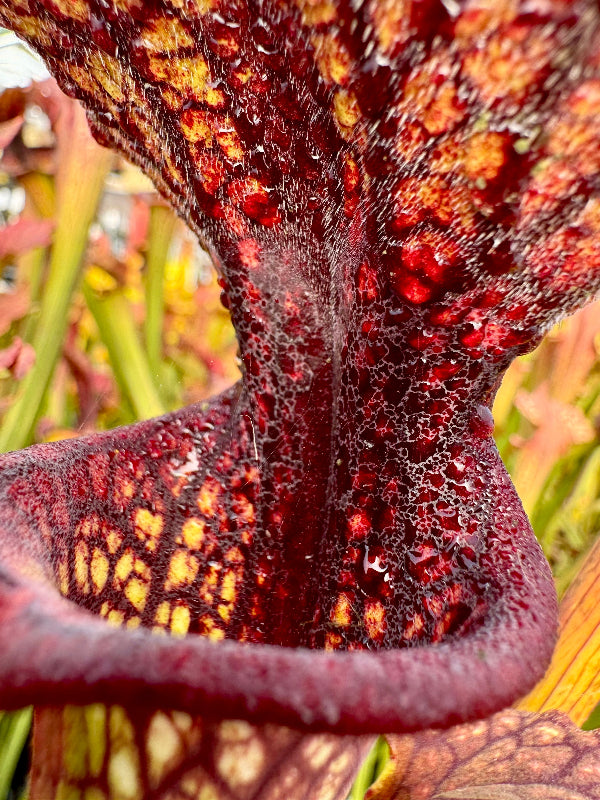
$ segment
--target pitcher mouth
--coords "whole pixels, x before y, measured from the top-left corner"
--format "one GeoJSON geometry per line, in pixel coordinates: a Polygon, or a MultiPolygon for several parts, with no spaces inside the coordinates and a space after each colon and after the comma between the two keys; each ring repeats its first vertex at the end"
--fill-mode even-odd
{"type": "MultiPolygon", "coordinates": [[[[259,723],[272,722],[307,730],[325,730],[341,733],[409,732],[427,727],[442,727],[493,713],[527,692],[541,676],[550,657],[555,636],[556,596],[550,572],[506,476],[497,488],[495,527],[500,536],[490,538],[487,568],[478,577],[488,608],[478,623],[439,642],[410,647],[344,651],[281,646],[181,634],[174,625],[168,636],[142,626],[133,629],[117,619],[95,614],[60,595],[60,570],[49,574],[48,554],[43,549],[45,521],[40,524],[39,503],[43,486],[31,478],[22,483],[32,465],[58,466],[57,476],[75,454],[109,452],[133,436],[147,437],[172,422],[174,415],[75,442],[39,446],[3,457],[5,487],[19,487],[2,509],[3,572],[0,580],[2,657],[0,664],[0,706],[11,708],[33,705],[99,702],[173,708],[217,718],[240,718],[259,723]],[[34,490],[35,505],[26,527],[25,485],[34,490]]],[[[50,482],[55,500],[60,495],[60,485],[50,482]]],[[[74,564],[70,580],[76,580],[77,568],[74,564]]]]}

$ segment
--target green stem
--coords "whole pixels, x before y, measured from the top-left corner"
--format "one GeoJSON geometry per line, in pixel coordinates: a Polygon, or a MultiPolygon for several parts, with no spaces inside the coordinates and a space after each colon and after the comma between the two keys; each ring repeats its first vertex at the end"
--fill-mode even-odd
{"type": "Polygon", "coordinates": [[[151,208],[148,244],[146,259],[145,298],[146,313],[144,330],[146,349],[149,363],[154,375],[159,375],[161,358],[164,309],[163,291],[164,273],[169,247],[175,227],[176,219],[171,210],[163,206],[156,205],[151,208]]]}
{"type": "Polygon", "coordinates": [[[7,798],[14,774],[22,751],[26,743],[31,726],[32,716],[32,708],[27,708],[14,712],[0,712],[0,798],[7,798]]]}
{"type": "Polygon", "coordinates": [[[367,791],[377,778],[385,765],[389,757],[389,749],[387,743],[383,737],[379,737],[368,754],[359,771],[352,788],[348,800],[364,800],[367,791]]]}
{"type": "Polygon", "coordinates": [[[107,348],[114,372],[122,392],[127,396],[138,418],[143,419],[163,414],[165,409],[154,382],[149,364],[141,345],[129,305],[122,293],[114,292],[101,297],[84,281],[83,291],[86,302],[96,322],[103,342],[107,348]]]}
{"type": "Polygon", "coordinates": [[[58,180],[62,187],[47,278],[40,307],[40,312],[32,343],[36,353],[36,363],[22,382],[15,401],[5,416],[0,434],[0,452],[17,449],[29,443],[42,400],[49,384],[60,353],[68,321],[68,311],[72,295],[79,279],[80,267],[87,244],[89,227],[94,218],[111,158],[110,153],[98,147],[91,139],[83,111],[71,109],[71,116],[67,115],[63,138],[71,137],[71,150],[66,149],[58,180]]]}

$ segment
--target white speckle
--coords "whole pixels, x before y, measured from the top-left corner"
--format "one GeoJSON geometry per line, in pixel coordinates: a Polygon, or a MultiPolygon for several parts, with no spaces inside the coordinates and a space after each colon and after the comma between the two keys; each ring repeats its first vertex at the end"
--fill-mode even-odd
{"type": "Polygon", "coordinates": [[[196,450],[192,450],[184,463],[172,472],[172,473],[176,478],[185,477],[196,472],[199,466],[199,459],[196,450]]]}

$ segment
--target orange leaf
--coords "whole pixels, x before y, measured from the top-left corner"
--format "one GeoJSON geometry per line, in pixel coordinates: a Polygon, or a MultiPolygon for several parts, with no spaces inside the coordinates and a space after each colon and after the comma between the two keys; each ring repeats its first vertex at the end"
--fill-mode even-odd
{"type": "Polygon", "coordinates": [[[580,571],[562,601],[559,614],[559,637],[553,658],[545,676],[529,695],[518,704],[518,708],[540,711],[555,709],[563,711],[577,724],[583,724],[600,699],[600,586],[598,580],[600,573],[600,540],[592,549],[580,571]]]}

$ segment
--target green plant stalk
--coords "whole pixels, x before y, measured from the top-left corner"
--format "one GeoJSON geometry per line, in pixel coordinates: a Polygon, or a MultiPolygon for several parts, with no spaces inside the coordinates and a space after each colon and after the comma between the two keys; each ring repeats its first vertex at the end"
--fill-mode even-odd
{"type": "Polygon", "coordinates": [[[160,374],[164,309],[163,290],[164,273],[169,247],[175,227],[176,219],[171,210],[164,206],[156,205],[151,208],[145,276],[145,306],[146,312],[144,328],[144,334],[147,356],[150,367],[155,377],[160,374]]]}
{"type": "Polygon", "coordinates": [[[0,452],[21,448],[30,442],[33,427],[60,353],[68,321],[68,311],[72,295],[79,279],[80,267],[87,244],[89,227],[95,216],[105,177],[111,161],[111,154],[97,146],[91,139],[83,110],[66,106],[64,113],[67,118],[63,130],[63,140],[69,140],[69,148],[65,141],[64,156],[57,182],[63,190],[57,194],[57,219],[47,278],[43,294],[37,326],[31,342],[36,352],[36,362],[22,383],[15,401],[5,416],[0,434],[0,452]]]}
{"type": "Polygon", "coordinates": [[[361,766],[351,790],[348,800],[364,800],[367,791],[379,776],[383,769],[389,758],[389,748],[384,738],[380,736],[375,742],[372,748],[361,766]]]}
{"type": "MultiPolygon", "coordinates": [[[[30,310],[19,332],[24,341],[30,342],[35,330],[38,320],[40,302],[44,286],[44,279],[50,248],[36,248],[22,257],[22,265],[29,284],[30,302],[30,310]]],[[[40,172],[30,172],[20,177],[20,182],[26,193],[29,202],[35,208],[35,213],[45,219],[53,219],[56,214],[56,200],[54,182],[50,176],[40,172]]]]}
{"type": "Polygon", "coordinates": [[[0,712],[0,798],[5,799],[8,795],[16,767],[30,730],[32,717],[32,708],[26,708],[15,712],[0,712]]]}
{"type": "Polygon", "coordinates": [[[166,412],[153,379],[150,366],[139,339],[129,304],[121,292],[114,292],[100,297],[84,280],[83,291],[86,303],[96,322],[103,342],[107,349],[119,387],[123,393],[129,400],[138,418],[143,419],[157,416],[166,412]]]}
{"type": "MultiPolygon", "coordinates": [[[[557,505],[553,504],[551,516],[545,520],[544,530],[547,536],[554,536],[562,519],[569,518],[576,520],[581,520],[582,509],[591,509],[599,494],[600,488],[600,448],[596,447],[589,453],[586,459],[577,469],[569,485],[569,491],[567,495],[562,497],[561,502],[557,505]]],[[[563,462],[559,462],[558,468],[562,468],[561,473],[564,477],[565,470],[563,462]]],[[[549,546],[550,542],[542,540],[543,546],[549,546]]]]}

